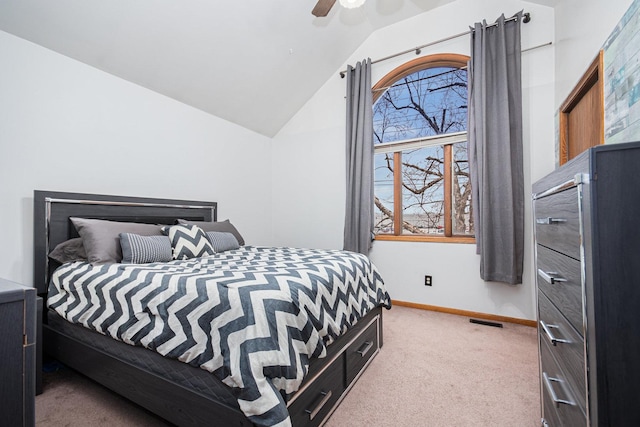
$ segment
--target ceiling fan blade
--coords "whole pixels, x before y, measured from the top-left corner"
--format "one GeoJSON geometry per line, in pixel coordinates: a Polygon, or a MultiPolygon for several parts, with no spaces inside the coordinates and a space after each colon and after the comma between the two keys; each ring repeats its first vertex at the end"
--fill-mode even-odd
{"type": "Polygon", "coordinates": [[[315,6],[312,11],[312,14],[317,17],[326,17],[329,12],[334,4],[336,0],[318,0],[317,4],[315,6]]]}

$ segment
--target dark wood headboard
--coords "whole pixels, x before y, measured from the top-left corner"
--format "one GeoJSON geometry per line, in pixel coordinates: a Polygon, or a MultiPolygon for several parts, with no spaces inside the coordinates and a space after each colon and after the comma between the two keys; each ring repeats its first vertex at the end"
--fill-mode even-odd
{"type": "Polygon", "coordinates": [[[47,292],[49,278],[55,263],[49,260],[48,255],[56,245],[78,235],[69,218],[75,217],[158,224],[174,224],[177,219],[181,218],[194,221],[217,221],[217,202],[150,198],[42,191],[36,190],[34,194],[34,285],[40,295],[47,292]]]}

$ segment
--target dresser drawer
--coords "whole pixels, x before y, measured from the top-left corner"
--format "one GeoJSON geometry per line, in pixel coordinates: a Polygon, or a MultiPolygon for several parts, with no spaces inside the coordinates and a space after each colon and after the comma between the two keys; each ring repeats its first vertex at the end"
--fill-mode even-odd
{"type": "Polygon", "coordinates": [[[377,352],[379,348],[378,333],[378,322],[374,320],[349,347],[346,351],[346,372],[347,384],[350,384],[351,382],[359,373],[367,363],[377,352]]]}
{"type": "Polygon", "coordinates": [[[563,425],[560,420],[559,415],[555,406],[546,388],[542,393],[543,417],[544,424],[541,425],[544,427],[557,427],[563,425]]]}
{"type": "Polygon", "coordinates": [[[553,303],[563,314],[580,335],[583,336],[583,313],[581,271],[581,263],[573,258],[568,257],[537,244],[537,271],[536,271],[538,287],[553,303]]]}
{"type": "Polygon", "coordinates": [[[536,237],[537,243],[553,249],[576,259],[580,260],[580,229],[578,203],[577,186],[569,189],[535,200],[535,217],[536,237]]]}
{"type": "Polygon", "coordinates": [[[585,400],[584,392],[580,392],[573,389],[566,379],[566,375],[556,362],[550,351],[550,347],[544,339],[540,342],[541,362],[541,371],[543,411],[543,415],[550,427],[562,426],[571,427],[582,426],[586,426],[587,422],[584,407],[579,405],[578,400],[585,400]]]}
{"type": "Polygon", "coordinates": [[[549,351],[560,366],[561,366],[567,381],[576,392],[576,401],[585,408],[584,393],[586,389],[584,347],[584,342],[581,336],[572,328],[564,317],[557,309],[543,294],[539,294],[538,299],[539,321],[539,330],[540,340],[545,341],[548,346],[549,351]]]}
{"type": "Polygon", "coordinates": [[[330,364],[327,369],[320,374],[320,378],[317,379],[306,389],[301,390],[300,394],[295,396],[288,409],[293,426],[317,426],[330,414],[332,409],[339,399],[345,389],[345,385],[344,354],[340,354],[335,361],[330,364]]]}

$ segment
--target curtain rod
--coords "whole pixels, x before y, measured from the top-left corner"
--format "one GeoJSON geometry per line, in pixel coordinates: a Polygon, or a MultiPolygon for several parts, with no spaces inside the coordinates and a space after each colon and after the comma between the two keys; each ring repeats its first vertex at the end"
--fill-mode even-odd
{"type": "MultiPolygon", "coordinates": [[[[416,55],[418,55],[421,53],[421,49],[450,40],[464,36],[471,33],[475,30],[470,28],[470,30],[460,33],[438,40],[413,48],[375,60],[370,63],[374,64],[403,55],[415,51],[416,55]]],[[[529,12],[523,14],[522,22],[527,23],[531,21],[531,16],[529,12]]],[[[517,20],[517,15],[506,19],[505,18],[505,22],[517,20]]],[[[341,78],[344,78],[347,70],[342,70],[339,74],[341,78]]],[[[497,25],[497,23],[492,23],[494,24],[487,25],[487,28],[492,27],[497,25]]]]}
{"type": "MultiPolygon", "coordinates": [[[[552,45],[551,41],[544,43],[524,49],[521,50],[521,53],[527,52],[536,49],[547,46],[552,45]]],[[[396,85],[396,83],[393,84],[389,86],[381,87],[371,90],[374,92],[384,91],[396,85]]],[[[460,70],[464,70],[468,68],[465,66],[463,67],[457,68],[460,70]]]]}

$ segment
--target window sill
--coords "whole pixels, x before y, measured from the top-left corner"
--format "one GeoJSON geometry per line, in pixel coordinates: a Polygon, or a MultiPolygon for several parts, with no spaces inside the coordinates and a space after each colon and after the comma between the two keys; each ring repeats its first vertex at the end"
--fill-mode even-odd
{"type": "Polygon", "coordinates": [[[399,235],[399,236],[387,234],[379,234],[375,236],[375,240],[382,241],[396,241],[419,242],[453,243],[472,244],[476,243],[475,237],[467,236],[454,236],[450,237],[427,235],[399,235]]]}

